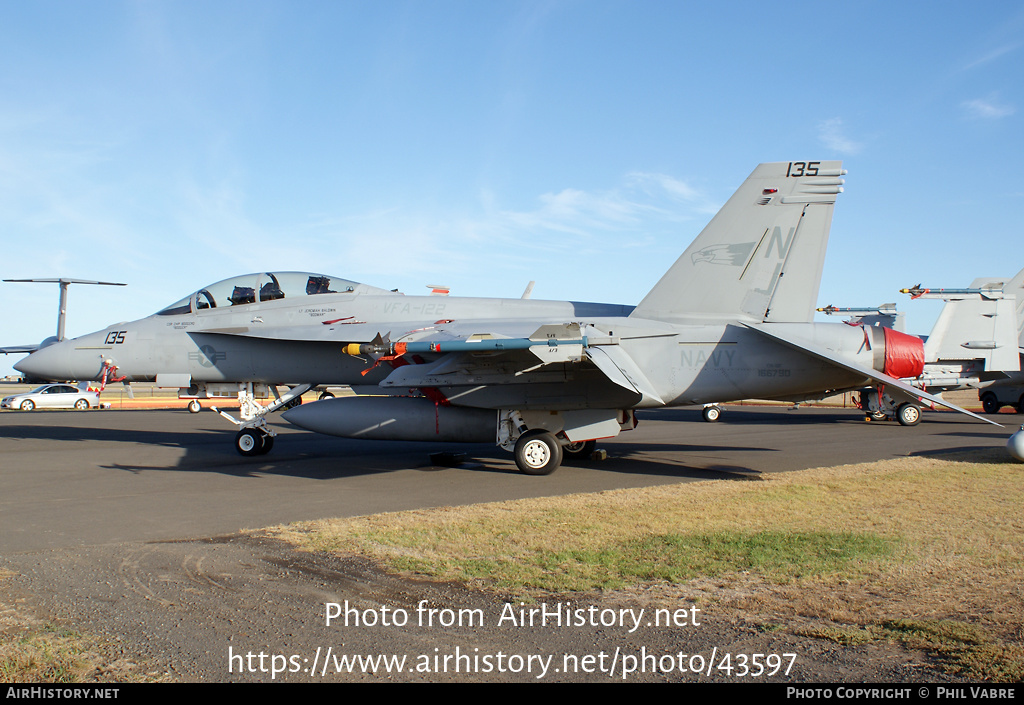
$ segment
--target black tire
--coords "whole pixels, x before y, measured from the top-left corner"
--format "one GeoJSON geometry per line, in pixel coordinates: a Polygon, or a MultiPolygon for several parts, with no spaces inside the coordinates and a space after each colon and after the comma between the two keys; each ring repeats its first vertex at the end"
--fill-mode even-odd
{"type": "Polygon", "coordinates": [[[30,400],[25,400],[19,406],[20,410],[25,411],[33,411],[36,407],[35,403],[30,400]]]}
{"type": "Polygon", "coordinates": [[[187,408],[190,413],[198,413],[202,410],[202,406],[198,400],[194,399],[188,402],[187,408]]]}
{"type": "Polygon", "coordinates": [[[709,422],[717,422],[720,418],[722,411],[720,407],[714,405],[712,406],[704,407],[702,414],[704,421],[709,422]]]}
{"type": "Polygon", "coordinates": [[[268,453],[272,450],[274,443],[275,437],[268,434],[262,434],[262,443],[261,448],[259,454],[264,455],[268,453]]]}
{"type": "Polygon", "coordinates": [[[562,447],[563,456],[574,459],[588,459],[592,456],[597,444],[596,440],[586,440],[567,444],[562,447]]]}
{"type": "Polygon", "coordinates": [[[255,429],[250,428],[243,429],[236,434],[235,441],[236,450],[242,455],[246,457],[250,457],[262,454],[264,445],[264,434],[255,429]]]}
{"type": "Polygon", "coordinates": [[[560,466],[563,455],[561,445],[552,433],[541,430],[534,430],[525,432],[517,441],[514,450],[515,461],[517,466],[524,474],[537,476],[551,474],[560,466]]]}
{"type": "Polygon", "coordinates": [[[1017,413],[1024,414],[1024,395],[1022,395],[1018,401],[1016,408],[1017,413]]]}
{"type": "Polygon", "coordinates": [[[88,400],[84,399],[80,399],[75,402],[74,408],[77,410],[82,411],[89,409],[89,404],[88,400]]]}
{"type": "Polygon", "coordinates": [[[904,426],[915,426],[920,423],[921,417],[921,408],[911,403],[904,403],[898,407],[896,416],[899,423],[904,426]]]}
{"type": "Polygon", "coordinates": [[[990,392],[982,396],[981,401],[984,412],[988,414],[993,414],[998,413],[1002,405],[999,402],[995,395],[990,392]]]}
{"type": "Polygon", "coordinates": [[[869,418],[873,421],[884,421],[887,417],[884,411],[873,411],[868,414],[869,418]]]}
{"type": "Polygon", "coordinates": [[[320,394],[318,398],[319,400],[323,400],[333,398],[336,396],[334,394],[328,391],[325,391],[320,394]]]}

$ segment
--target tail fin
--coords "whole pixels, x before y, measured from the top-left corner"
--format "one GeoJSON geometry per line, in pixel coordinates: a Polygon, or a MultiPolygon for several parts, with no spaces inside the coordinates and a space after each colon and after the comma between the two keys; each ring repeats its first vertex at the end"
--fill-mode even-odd
{"type": "Polygon", "coordinates": [[[990,290],[992,293],[954,294],[946,297],[946,302],[925,344],[926,361],[934,362],[947,362],[969,360],[981,360],[986,371],[1017,371],[1021,370],[1019,351],[1024,341],[1024,292],[1024,269],[1009,281],[990,278],[980,278],[971,283],[970,290],[990,290]]]}
{"type": "Polygon", "coordinates": [[[835,199],[842,189],[844,171],[840,161],[766,163],[759,165],[631,314],[635,317],[659,319],[742,320],[776,322],[809,322],[813,318],[835,199]]]}
{"type": "Polygon", "coordinates": [[[1018,344],[1020,349],[1024,349],[1024,269],[1022,269],[1013,279],[1004,286],[1004,294],[1015,296],[1015,302],[1018,337],[1018,344]]]}

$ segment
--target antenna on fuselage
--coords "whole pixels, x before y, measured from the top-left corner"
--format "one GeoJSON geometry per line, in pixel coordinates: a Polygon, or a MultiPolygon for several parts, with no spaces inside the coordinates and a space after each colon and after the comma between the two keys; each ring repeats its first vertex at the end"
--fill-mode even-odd
{"type": "Polygon", "coordinates": [[[38,283],[58,283],[60,288],[59,306],[56,337],[58,342],[64,340],[65,328],[65,322],[67,303],[67,292],[69,284],[83,284],[100,285],[125,286],[125,283],[119,283],[76,279],[64,278],[35,278],[31,279],[4,279],[3,282],[38,283]]]}

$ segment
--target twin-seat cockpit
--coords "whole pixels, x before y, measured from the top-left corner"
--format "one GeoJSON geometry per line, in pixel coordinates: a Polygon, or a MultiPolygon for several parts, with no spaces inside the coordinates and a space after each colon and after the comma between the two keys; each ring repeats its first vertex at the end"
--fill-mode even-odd
{"type": "Polygon", "coordinates": [[[158,312],[162,316],[186,314],[211,309],[234,307],[257,303],[327,294],[354,292],[359,283],[328,275],[303,272],[264,272],[238,276],[224,280],[203,288],[158,312]]]}

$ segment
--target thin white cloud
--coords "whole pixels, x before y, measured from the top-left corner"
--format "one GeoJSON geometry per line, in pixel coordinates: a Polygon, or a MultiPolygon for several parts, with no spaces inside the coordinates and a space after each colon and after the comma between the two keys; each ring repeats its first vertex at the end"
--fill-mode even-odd
{"type": "Polygon", "coordinates": [[[1006,117],[1015,113],[1015,108],[999,102],[993,95],[987,98],[981,98],[962,102],[961,106],[967,113],[970,118],[990,120],[1000,119],[1006,117]]]}
{"type": "Polygon", "coordinates": [[[1022,45],[1019,43],[1015,43],[1002,46],[994,49],[964,66],[964,70],[970,70],[989,63],[997,59],[1018,49],[1022,45]]]}
{"type": "Polygon", "coordinates": [[[840,154],[857,154],[862,150],[863,144],[848,138],[845,132],[842,119],[837,117],[826,120],[818,125],[819,139],[829,149],[840,154]]]}

